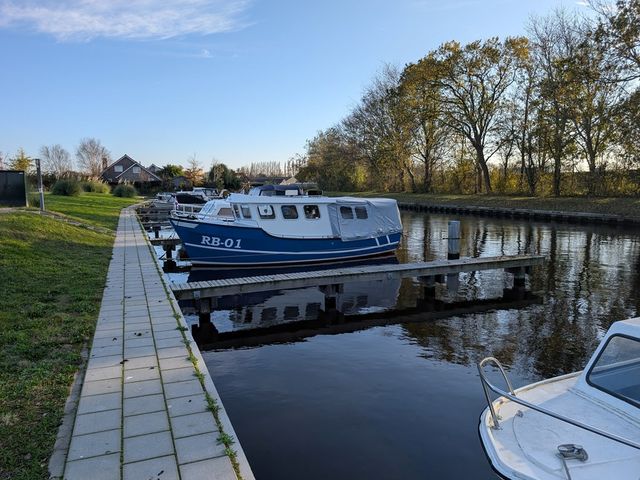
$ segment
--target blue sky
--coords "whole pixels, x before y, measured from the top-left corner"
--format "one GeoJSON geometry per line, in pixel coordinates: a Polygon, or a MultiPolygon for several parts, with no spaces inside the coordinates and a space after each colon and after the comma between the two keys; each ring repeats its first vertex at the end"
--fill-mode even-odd
{"type": "Polygon", "coordinates": [[[0,151],[13,155],[20,146],[35,157],[41,145],[59,143],[72,152],[82,137],[98,137],[115,158],[127,153],[145,165],[184,164],[193,153],[203,166],[209,166],[213,157],[234,168],[256,161],[283,161],[304,150],[305,140],[342,119],[357,102],[364,88],[385,63],[400,65],[417,60],[446,40],[472,41],[479,38],[522,34],[530,14],[543,14],[563,5],[572,9],[582,2],[554,0],[331,0],[315,1],[275,0],[0,0],[0,55],[2,70],[0,77],[0,151]]]}

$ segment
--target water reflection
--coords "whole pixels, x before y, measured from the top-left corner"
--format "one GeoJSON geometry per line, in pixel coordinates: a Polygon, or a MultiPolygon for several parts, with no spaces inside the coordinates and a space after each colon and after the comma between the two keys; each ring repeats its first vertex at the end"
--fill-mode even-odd
{"type": "MultiPolygon", "coordinates": [[[[640,239],[634,231],[603,226],[590,227],[463,217],[461,223],[461,256],[507,255],[528,253],[545,255],[548,260],[544,266],[535,268],[530,278],[531,289],[543,295],[543,305],[529,308],[523,311],[496,312],[476,318],[452,319],[445,324],[404,326],[407,335],[429,348],[429,356],[458,363],[473,363],[486,354],[496,355],[523,374],[539,378],[580,370],[611,322],[635,316],[640,306],[640,239]],[[434,343],[442,346],[434,348],[434,343]]],[[[447,252],[444,240],[448,216],[405,213],[403,217],[406,233],[398,256],[401,261],[430,260],[443,257],[447,252]]],[[[461,279],[461,295],[483,295],[499,277],[485,278],[489,273],[484,272],[461,279]]]]}

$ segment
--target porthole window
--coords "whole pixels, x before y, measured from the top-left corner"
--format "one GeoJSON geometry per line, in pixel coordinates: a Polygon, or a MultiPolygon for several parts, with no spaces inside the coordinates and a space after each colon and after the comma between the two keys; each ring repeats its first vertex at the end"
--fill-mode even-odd
{"type": "Polygon", "coordinates": [[[249,206],[247,205],[243,205],[241,206],[242,216],[246,219],[250,219],[251,217],[251,211],[249,206]]]}
{"type": "Polygon", "coordinates": [[[304,205],[303,210],[304,210],[304,214],[306,219],[319,219],[320,217],[320,211],[318,206],[316,205],[304,205]]]}
{"type": "Polygon", "coordinates": [[[298,217],[298,213],[297,209],[295,205],[282,205],[281,208],[282,214],[284,219],[297,219],[298,217]]]}
{"type": "Polygon", "coordinates": [[[272,206],[270,205],[258,205],[258,212],[261,219],[275,219],[275,213],[272,206]]]}
{"type": "Polygon", "coordinates": [[[341,206],[340,209],[340,213],[342,218],[345,219],[353,219],[354,217],[353,211],[351,207],[341,206]]]}
{"type": "Polygon", "coordinates": [[[368,218],[368,214],[366,208],[367,207],[359,206],[355,208],[355,214],[357,219],[366,219],[368,218]]]}

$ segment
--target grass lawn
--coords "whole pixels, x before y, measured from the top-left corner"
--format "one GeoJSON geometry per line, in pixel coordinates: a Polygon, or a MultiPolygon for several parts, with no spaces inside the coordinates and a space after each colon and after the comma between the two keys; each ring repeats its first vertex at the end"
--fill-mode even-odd
{"type": "MultiPolygon", "coordinates": [[[[0,479],[36,479],[48,477],[47,463],[52,451],[67,395],[75,373],[81,363],[80,349],[92,337],[98,313],[114,238],[112,233],[92,230],[64,222],[52,217],[17,210],[0,214],[0,479]]],[[[61,197],[48,195],[45,201],[48,209],[58,211],[90,224],[115,229],[120,208],[138,200],[117,198],[99,194],[86,194],[79,197],[61,197]]]]}
{"type": "Polygon", "coordinates": [[[561,197],[557,198],[553,197],[504,196],[436,194],[422,194],[400,193],[388,194],[376,192],[335,192],[330,195],[371,196],[382,196],[396,199],[401,202],[446,205],[495,207],[500,208],[514,208],[571,212],[582,212],[620,215],[630,217],[640,217],[640,198],[617,197],[613,198],[561,197]]]}
{"type": "Polygon", "coordinates": [[[118,221],[120,211],[123,207],[140,202],[141,197],[131,198],[126,198],[116,197],[110,194],[89,193],[85,193],[76,197],[63,196],[50,194],[45,194],[45,206],[46,210],[60,213],[85,223],[110,229],[115,231],[118,221]]]}

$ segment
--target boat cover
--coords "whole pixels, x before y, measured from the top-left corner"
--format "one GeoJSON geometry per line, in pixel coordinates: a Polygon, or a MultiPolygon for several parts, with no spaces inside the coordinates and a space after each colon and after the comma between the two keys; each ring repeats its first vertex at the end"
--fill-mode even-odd
{"type": "Polygon", "coordinates": [[[402,231],[402,226],[396,200],[390,199],[373,199],[369,200],[355,199],[351,200],[345,199],[341,199],[333,205],[329,205],[330,218],[332,230],[334,234],[338,233],[341,237],[343,241],[348,241],[381,236],[402,231]],[[345,219],[340,215],[339,210],[340,206],[347,206],[351,207],[360,206],[366,206],[368,213],[368,219],[345,219]]]}

